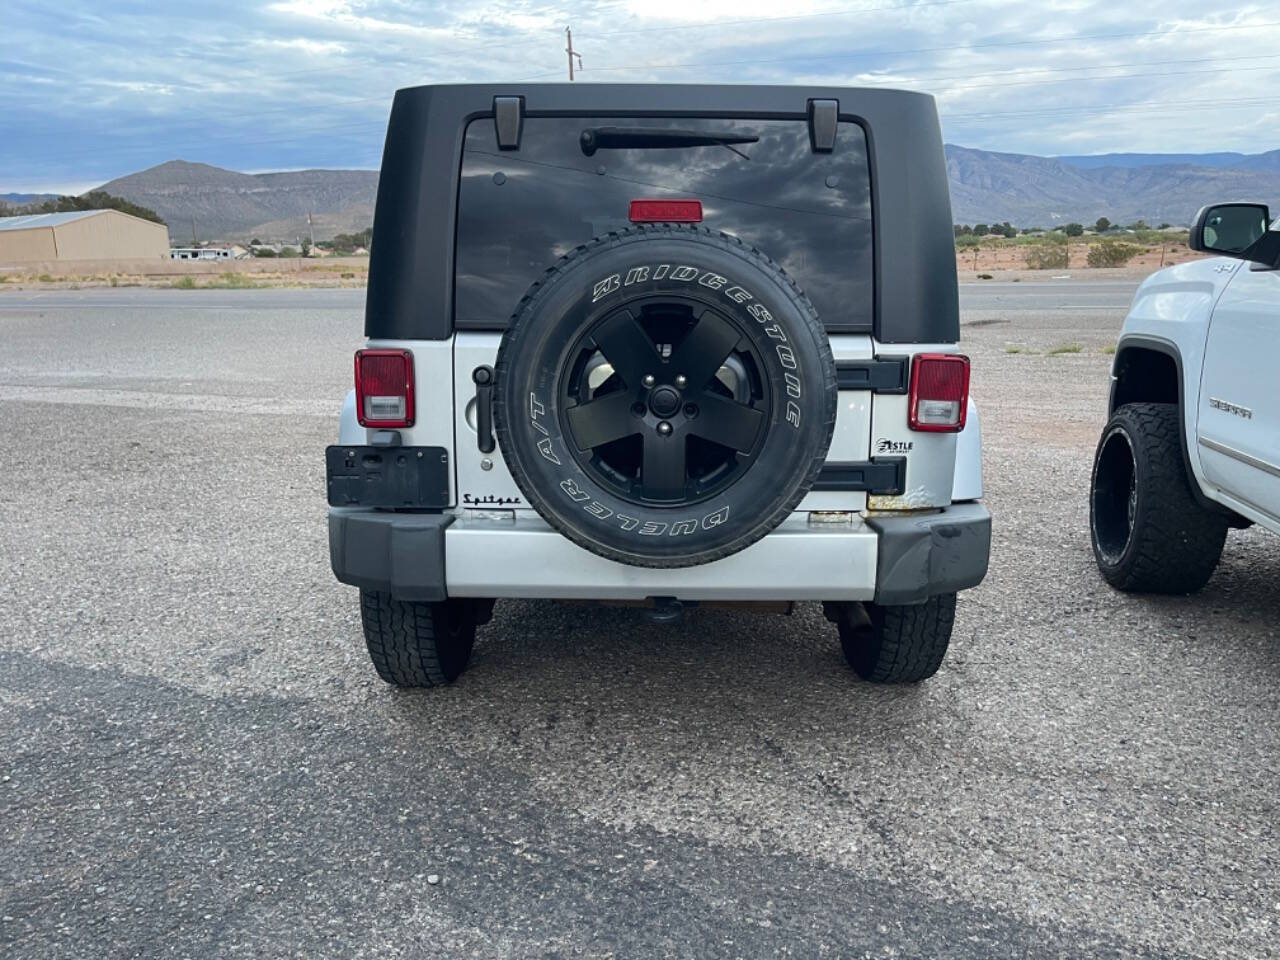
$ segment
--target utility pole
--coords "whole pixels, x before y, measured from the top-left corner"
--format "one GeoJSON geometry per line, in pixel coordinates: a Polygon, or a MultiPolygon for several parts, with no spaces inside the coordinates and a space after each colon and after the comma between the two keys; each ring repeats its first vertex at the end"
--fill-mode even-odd
{"type": "Polygon", "coordinates": [[[578,61],[578,68],[582,69],[582,58],[573,50],[571,28],[566,27],[566,31],[567,44],[566,51],[568,56],[569,78],[570,83],[574,81],[574,58],[576,57],[578,61]]]}
{"type": "Polygon", "coordinates": [[[192,221],[193,247],[198,245],[196,230],[196,221],[193,215],[192,221]]]}

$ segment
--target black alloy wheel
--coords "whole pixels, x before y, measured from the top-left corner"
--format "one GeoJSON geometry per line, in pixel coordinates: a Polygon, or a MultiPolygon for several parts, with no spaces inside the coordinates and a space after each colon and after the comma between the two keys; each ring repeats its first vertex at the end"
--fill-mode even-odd
{"type": "Polygon", "coordinates": [[[769,385],[761,374],[763,363],[758,350],[745,339],[739,324],[699,301],[666,296],[634,302],[605,315],[583,335],[569,354],[567,368],[562,376],[565,437],[572,439],[571,449],[586,470],[622,498],[642,505],[695,504],[732,485],[752,463],[769,419],[769,385]]]}

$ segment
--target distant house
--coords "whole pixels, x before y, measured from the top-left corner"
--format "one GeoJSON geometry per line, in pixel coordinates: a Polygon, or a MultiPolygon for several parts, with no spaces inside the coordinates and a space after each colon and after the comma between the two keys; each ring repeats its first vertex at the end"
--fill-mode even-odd
{"type": "Polygon", "coordinates": [[[44,262],[51,261],[163,258],[169,249],[169,235],[167,226],[111,209],[0,217],[0,263],[44,262]]]}
{"type": "Polygon", "coordinates": [[[179,260],[208,260],[232,259],[237,258],[231,247],[181,247],[169,249],[170,259],[179,260]]]}

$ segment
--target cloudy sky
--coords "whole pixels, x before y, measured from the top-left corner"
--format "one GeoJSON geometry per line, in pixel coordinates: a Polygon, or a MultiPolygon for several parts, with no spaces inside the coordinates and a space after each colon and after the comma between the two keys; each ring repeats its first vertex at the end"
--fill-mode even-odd
{"type": "Polygon", "coordinates": [[[938,96],[947,141],[987,149],[1032,153],[1263,151],[1280,147],[1280,4],[1181,0],[1106,2],[1083,0],[714,0],[586,0],[579,2],[434,3],[405,0],[217,0],[161,3],[154,0],[7,0],[0,23],[0,191],[79,190],[176,157],[250,171],[312,167],[377,167],[392,92],[418,83],[566,79],[565,26],[584,60],[580,81],[884,85],[927,90],[938,96]]]}

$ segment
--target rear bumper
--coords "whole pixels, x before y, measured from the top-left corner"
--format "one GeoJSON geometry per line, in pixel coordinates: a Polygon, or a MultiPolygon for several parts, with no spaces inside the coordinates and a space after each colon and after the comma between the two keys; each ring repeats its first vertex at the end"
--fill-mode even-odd
{"type": "Polygon", "coordinates": [[[921,602],[935,594],[952,592],[978,584],[986,573],[990,541],[990,514],[982,503],[957,504],[936,513],[874,517],[841,525],[809,524],[807,514],[796,514],[754,545],[714,563],[678,569],[636,568],[594,555],[563,537],[539,518],[525,515],[508,521],[446,514],[406,514],[355,508],[331,508],[329,523],[331,560],[336,579],[366,589],[387,592],[407,600],[436,600],[451,597],[641,600],[655,595],[690,600],[858,600],[897,604],[921,602]]]}
{"type": "Polygon", "coordinates": [[[991,516],[985,505],[978,503],[955,504],[937,514],[871,516],[866,523],[880,536],[875,601],[889,605],[919,603],[934,595],[956,592],[976,585],[984,579],[988,568],[991,531],[991,516]]]}

